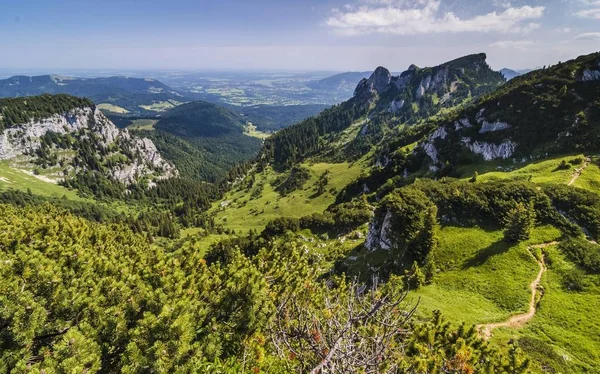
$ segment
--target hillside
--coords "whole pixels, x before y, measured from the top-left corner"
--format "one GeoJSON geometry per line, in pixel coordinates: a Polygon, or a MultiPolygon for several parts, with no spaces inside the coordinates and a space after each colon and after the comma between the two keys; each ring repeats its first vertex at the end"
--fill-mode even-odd
{"type": "Polygon", "coordinates": [[[353,98],[268,137],[253,163],[234,162],[257,152],[262,141],[245,135],[248,116],[201,101],[182,105],[157,118],[132,119],[128,131],[111,127],[89,100],[60,95],[1,101],[4,140],[14,148],[30,141],[39,152],[24,152],[19,156],[54,167],[64,157],[58,150],[95,157],[64,159],[77,173],[97,162],[103,167],[82,185],[107,190],[103,182],[120,163],[110,155],[129,156],[119,140],[108,146],[102,128],[110,128],[119,137],[149,136],[157,147],[156,157],[172,159],[180,174],[219,183],[147,175],[140,179],[153,183],[131,184],[128,193],[117,194],[106,204],[70,195],[60,198],[31,191],[17,192],[9,186],[28,182],[11,177],[18,165],[0,164],[0,280],[1,298],[7,306],[0,314],[0,370],[116,372],[249,372],[304,373],[308,372],[437,373],[591,373],[600,371],[600,328],[595,311],[600,307],[600,114],[600,54],[596,53],[507,80],[488,66],[483,54],[469,55],[428,69],[413,66],[395,78],[383,66],[357,84],[353,98]],[[21,137],[28,126],[59,121],[63,132],[21,137]],[[68,126],[81,126],[84,132],[70,141],[68,126]],[[98,147],[74,146],[87,139],[97,139],[98,147]]]}
{"type": "Polygon", "coordinates": [[[210,103],[201,101],[195,101],[170,110],[162,115],[159,121],[155,127],[156,129],[166,131],[184,137],[192,137],[201,136],[212,137],[224,135],[232,133],[242,133],[245,123],[243,119],[238,113],[210,103]]]}
{"type": "Polygon", "coordinates": [[[600,54],[593,54],[515,78],[501,88],[471,105],[440,121],[426,143],[422,143],[418,148],[427,154],[430,169],[434,171],[445,168],[447,174],[452,172],[446,165],[461,165],[494,160],[511,160],[515,163],[524,163],[554,155],[572,152],[596,152],[600,133],[600,109],[600,54]]]}
{"type": "Polygon", "coordinates": [[[367,153],[389,133],[395,131],[405,125],[415,125],[424,119],[471,101],[500,87],[505,81],[501,74],[492,70],[487,64],[485,53],[460,58],[432,68],[419,68],[413,65],[399,76],[393,77],[388,70],[382,67],[377,68],[369,78],[361,81],[355,90],[353,98],[297,125],[283,130],[267,140],[263,149],[263,160],[270,160],[276,168],[289,168],[293,163],[318,154],[329,159],[356,159],[367,153]]]}
{"type": "Polygon", "coordinates": [[[320,80],[309,82],[307,86],[316,90],[322,90],[336,92],[341,91],[341,93],[345,93],[352,94],[356,86],[361,80],[369,77],[371,73],[369,72],[347,72],[334,75],[320,80]]]}
{"type": "MultiPolygon", "coordinates": [[[[237,112],[211,103],[200,101],[195,101],[171,109],[152,121],[151,125],[133,130],[135,134],[151,139],[156,145],[159,151],[179,169],[185,177],[195,179],[216,182],[225,177],[230,169],[239,163],[243,163],[254,158],[260,149],[262,141],[246,134],[246,122],[244,117],[237,112]]],[[[126,121],[133,124],[137,122],[126,121]]]]}
{"type": "Polygon", "coordinates": [[[177,105],[188,100],[171,88],[156,80],[152,79],[123,77],[89,78],[66,77],[53,75],[44,75],[42,76],[16,76],[0,81],[0,97],[15,97],[34,96],[44,94],[68,94],[74,96],[90,98],[101,110],[111,113],[138,115],[160,112],[177,105]]]}
{"type": "MultiPolygon", "coordinates": [[[[293,242],[320,258],[323,271],[363,279],[403,276],[412,302],[419,302],[417,317],[426,321],[436,309],[456,324],[467,322],[496,348],[507,351],[515,343],[533,360],[528,367],[533,372],[593,372],[600,369],[598,330],[591,309],[600,306],[598,289],[600,249],[597,244],[598,234],[600,179],[598,153],[600,55],[592,54],[539,71],[534,71],[459,102],[446,110],[440,108],[434,116],[395,118],[388,111],[398,92],[386,87],[395,80],[382,67],[359,85],[354,98],[311,119],[282,131],[268,139],[255,167],[245,179],[239,182],[211,210],[218,224],[241,233],[262,231],[264,236],[293,242]],[[378,118],[385,130],[352,158],[338,150],[365,136],[378,118]]],[[[492,82],[497,73],[488,73],[470,82],[474,90],[492,82]]],[[[442,65],[448,67],[477,61],[479,54],[442,65]]],[[[248,243],[243,251],[253,251],[248,243]]]]}
{"type": "MultiPolygon", "coordinates": [[[[0,99],[0,160],[7,161],[11,168],[31,174],[39,179],[52,183],[60,183],[68,186],[98,189],[98,183],[109,182],[125,187],[134,184],[145,183],[152,184],[158,180],[177,176],[177,171],[171,164],[164,160],[150,140],[131,136],[127,130],[120,130],[113,124],[88,100],[65,95],[44,95],[31,97],[12,99],[0,99]],[[95,178],[94,186],[89,186],[90,178],[95,178]]],[[[3,177],[5,183],[11,183],[10,177],[3,177]]]]}

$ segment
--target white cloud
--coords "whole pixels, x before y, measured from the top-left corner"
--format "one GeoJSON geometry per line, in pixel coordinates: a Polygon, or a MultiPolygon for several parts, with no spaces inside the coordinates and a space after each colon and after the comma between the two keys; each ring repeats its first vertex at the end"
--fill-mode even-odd
{"type": "Polygon", "coordinates": [[[589,32],[591,33],[586,33],[580,34],[575,37],[576,40],[585,40],[600,39],[600,32],[589,32]]]}
{"type": "Polygon", "coordinates": [[[402,35],[427,34],[451,32],[489,32],[512,33],[525,33],[537,28],[540,24],[528,22],[542,17],[545,9],[543,6],[531,7],[533,6],[511,7],[501,12],[493,12],[464,19],[451,12],[443,13],[439,12],[440,0],[368,0],[370,5],[350,6],[342,10],[338,9],[334,10],[334,14],[326,21],[327,25],[337,32],[346,35],[351,35],[380,33],[402,35]]]}
{"type": "Polygon", "coordinates": [[[598,0],[583,0],[583,3],[588,6],[593,6],[594,8],[589,9],[585,9],[575,13],[576,16],[583,18],[599,19],[600,21],[600,1],[598,0]]]}
{"type": "Polygon", "coordinates": [[[573,30],[572,29],[568,27],[563,27],[565,28],[560,28],[556,29],[557,32],[564,33],[569,33],[573,30]]]}
{"type": "Polygon", "coordinates": [[[497,7],[503,8],[506,9],[510,8],[513,6],[511,2],[503,0],[493,0],[493,4],[497,7]]]}
{"type": "Polygon", "coordinates": [[[600,21],[600,8],[595,8],[593,9],[589,9],[580,11],[574,14],[577,16],[583,18],[599,19],[600,21]]]}
{"type": "Polygon", "coordinates": [[[526,50],[530,50],[536,43],[530,40],[506,40],[504,41],[498,41],[491,44],[490,43],[490,47],[494,48],[511,49],[516,49],[524,51],[526,50]]]}

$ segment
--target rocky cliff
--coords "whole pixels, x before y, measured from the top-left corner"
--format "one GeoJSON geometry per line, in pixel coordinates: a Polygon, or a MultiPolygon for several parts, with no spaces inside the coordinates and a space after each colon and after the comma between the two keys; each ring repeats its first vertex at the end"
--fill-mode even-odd
{"type": "Polygon", "coordinates": [[[552,153],[560,154],[567,152],[597,151],[597,145],[600,140],[600,54],[596,53],[520,76],[513,79],[498,90],[438,122],[425,141],[421,142],[415,152],[425,153],[430,171],[437,171],[443,167],[456,165],[460,163],[509,159],[516,163],[526,160],[547,158],[552,153]]]}
{"type": "Polygon", "coordinates": [[[412,64],[407,70],[398,76],[392,76],[388,70],[379,66],[373,73],[369,79],[363,79],[357,86],[353,100],[360,106],[370,106],[374,103],[371,113],[371,117],[378,114],[392,114],[404,121],[413,123],[421,119],[435,114],[443,108],[452,107],[493,91],[506,82],[501,73],[494,71],[486,64],[486,54],[474,54],[450,61],[435,67],[420,68],[412,64]]]}
{"type": "Polygon", "coordinates": [[[39,118],[31,118],[28,122],[14,123],[0,132],[0,160],[9,160],[12,166],[24,169],[36,170],[57,181],[70,178],[85,171],[96,171],[115,181],[128,185],[146,179],[151,186],[155,180],[173,177],[178,175],[176,168],[164,159],[150,140],[133,136],[126,130],[119,129],[93,106],[75,107],[63,113],[56,113],[39,118]]]}

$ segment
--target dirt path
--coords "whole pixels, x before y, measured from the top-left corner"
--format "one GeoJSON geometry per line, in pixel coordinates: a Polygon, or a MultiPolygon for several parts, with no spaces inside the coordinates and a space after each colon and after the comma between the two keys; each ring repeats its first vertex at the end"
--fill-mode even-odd
{"type": "Polygon", "coordinates": [[[575,170],[575,172],[571,180],[569,181],[568,186],[569,186],[573,185],[583,172],[588,166],[590,164],[591,160],[588,156],[585,160],[584,164],[579,168],[575,170]]]}
{"type": "Polygon", "coordinates": [[[516,328],[524,325],[534,317],[537,309],[537,302],[536,298],[539,284],[544,273],[547,269],[543,256],[539,261],[531,250],[543,248],[559,244],[559,242],[551,242],[542,244],[529,246],[528,249],[529,253],[535,258],[539,265],[540,269],[537,276],[530,285],[531,293],[531,297],[529,305],[529,309],[527,313],[516,315],[503,322],[479,325],[477,327],[480,334],[485,340],[491,338],[493,329],[504,327],[516,328]]]}

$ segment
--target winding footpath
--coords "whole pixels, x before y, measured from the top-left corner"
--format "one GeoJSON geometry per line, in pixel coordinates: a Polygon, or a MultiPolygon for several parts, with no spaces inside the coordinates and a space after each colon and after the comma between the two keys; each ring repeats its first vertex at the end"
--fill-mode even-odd
{"type": "MultiPolygon", "coordinates": [[[[538,259],[533,252],[534,249],[542,249],[551,246],[558,245],[560,242],[556,241],[537,245],[528,246],[529,253],[535,258],[539,265],[539,271],[537,276],[530,285],[531,297],[528,310],[526,313],[515,315],[502,322],[486,324],[482,324],[477,326],[480,336],[487,340],[492,337],[492,331],[495,329],[504,327],[513,328],[521,327],[531,320],[536,314],[538,302],[537,295],[542,276],[546,272],[547,268],[542,254],[541,259],[538,259]]],[[[584,170],[588,167],[592,160],[587,156],[584,163],[580,168],[576,169],[571,179],[567,185],[572,186],[582,174],[584,170]]],[[[595,241],[587,239],[592,243],[596,243],[595,241]]]]}
{"type": "Polygon", "coordinates": [[[591,160],[588,156],[585,160],[584,164],[579,168],[575,170],[575,172],[571,180],[569,181],[568,186],[572,186],[582,174],[584,170],[588,167],[591,161],[591,160]]]}
{"type": "Polygon", "coordinates": [[[544,261],[543,254],[541,259],[537,259],[532,250],[535,249],[545,248],[559,244],[559,242],[551,242],[549,243],[529,246],[528,249],[529,253],[535,258],[539,265],[540,269],[537,276],[530,285],[531,295],[528,312],[510,317],[509,319],[503,322],[478,325],[477,328],[481,336],[486,340],[492,337],[492,330],[503,327],[516,328],[521,327],[533,318],[537,310],[537,303],[538,305],[537,297],[538,289],[541,279],[547,268],[544,261]]]}

